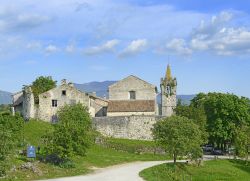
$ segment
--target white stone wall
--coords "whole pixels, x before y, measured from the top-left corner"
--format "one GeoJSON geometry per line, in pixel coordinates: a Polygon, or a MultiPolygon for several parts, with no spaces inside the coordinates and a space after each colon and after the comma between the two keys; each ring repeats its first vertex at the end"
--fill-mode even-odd
{"type": "Polygon", "coordinates": [[[169,117],[174,114],[174,110],[176,107],[177,100],[176,95],[166,96],[167,95],[162,95],[162,115],[165,116],[169,117]]]}
{"type": "Polygon", "coordinates": [[[103,135],[108,137],[121,138],[129,139],[146,140],[151,140],[153,139],[151,130],[153,126],[158,120],[162,118],[163,117],[153,116],[121,116],[119,117],[107,117],[93,118],[93,127],[103,135]]]}
{"type": "Polygon", "coordinates": [[[114,84],[109,87],[109,99],[112,100],[129,100],[129,91],[135,91],[136,93],[136,99],[139,100],[155,100],[156,98],[156,91],[155,86],[152,85],[134,76],[130,76],[114,84]]]}
{"type": "Polygon", "coordinates": [[[52,120],[52,116],[56,115],[57,111],[62,107],[65,105],[77,103],[81,103],[86,106],[89,107],[90,103],[90,99],[88,95],[79,91],[73,87],[66,84],[64,84],[48,91],[40,95],[39,94],[39,98],[38,113],[37,118],[42,119],[40,120],[50,121],[52,120]],[[52,104],[52,100],[57,100],[57,107],[53,107],[52,104]],[[66,91],[66,95],[62,95],[62,94],[63,89],[64,90],[66,91]]]}

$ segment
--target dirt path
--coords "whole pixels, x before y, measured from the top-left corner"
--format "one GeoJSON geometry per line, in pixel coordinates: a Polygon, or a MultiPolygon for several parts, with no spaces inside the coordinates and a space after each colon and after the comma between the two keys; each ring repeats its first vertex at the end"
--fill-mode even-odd
{"type": "Polygon", "coordinates": [[[67,177],[55,179],[51,179],[48,181],[143,181],[143,179],[139,176],[139,172],[146,168],[154,166],[160,164],[170,162],[172,161],[148,161],[146,162],[136,162],[119,165],[113,166],[106,168],[99,169],[93,173],[86,175],[83,176],[67,177]]]}
{"type": "MultiPolygon", "coordinates": [[[[147,161],[145,162],[135,162],[118,165],[113,166],[104,168],[98,169],[93,173],[86,175],[83,176],[67,177],[47,180],[50,181],[143,181],[143,179],[139,176],[139,172],[147,168],[164,163],[170,163],[174,161],[147,161]]],[[[209,155],[204,155],[203,159],[205,160],[203,161],[211,160],[215,159],[215,156],[209,155]]],[[[230,157],[226,156],[216,156],[220,159],[231,159],[230,157]]],[[[185,162],[185,160],[180,160],[177,162],[185,162]]]]}

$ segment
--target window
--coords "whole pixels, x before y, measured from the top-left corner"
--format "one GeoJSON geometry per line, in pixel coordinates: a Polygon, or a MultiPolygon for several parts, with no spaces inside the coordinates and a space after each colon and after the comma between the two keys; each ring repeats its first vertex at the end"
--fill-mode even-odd
{"type": "Polygon", "coordinates": [[[166,89],[166,93],[169,95],[171,95],[172,92],[171,87],[170,85],[167,85],[166,89]]]}
{"type": "Polygon", "coordinates": [[[57,107],[57,100],[52,100],[52,107],[57,107]]]}
{"type": "Polygon", "coordinates": [[[52,115],[51,121],[53,122],[51,123],[57,123],[58,121],[58,116],[56,115],[52,115]]]}
{"type": "Polygon", "coordinates": [[[136,92],[134,91],[130,91],[129,94],[131,100],[135,100],[136,98],[136,92]]]}
{"type": "Polygon", "coordinates": [[[62,96],[66,96],[66,90],[62,90],[62,96]]]}

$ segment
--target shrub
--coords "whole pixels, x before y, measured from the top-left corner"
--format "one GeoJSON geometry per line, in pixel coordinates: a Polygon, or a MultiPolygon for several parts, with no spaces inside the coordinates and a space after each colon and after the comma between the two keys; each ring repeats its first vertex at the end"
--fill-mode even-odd
{"type": "Polygon", "coordinates": [[[81,155],[81,156],[85,155],[87,149],[93,141],[93,133],[91,123],[91,119],[89,114],[87,108],[80,104],[74,105],[66,105],[59,110],[58,114],[59,122],[54,125],[54,131],[50,134],[43,136],[45,149],[47,154],[54,154],[58,156],[62,159],[66,160],[70,159],[73,155],[81,155]]]}

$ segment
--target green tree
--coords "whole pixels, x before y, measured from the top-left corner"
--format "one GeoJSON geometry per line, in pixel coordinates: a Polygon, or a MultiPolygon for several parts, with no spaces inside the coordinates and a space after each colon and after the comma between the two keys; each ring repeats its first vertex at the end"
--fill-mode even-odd
{"type": "Polygon", "coordinates": [[[202,154],[201,146],[203,143],[202,135],[201,131],[198,126],[194,123],[194,121],[189,119],[185,117],[176,116],[172,116],[170,117],[157,122],[154,126],[153,130],[153,135],[156,142],[163,147],[166,151],[172,155],[173,155],[174,163],[175,164],[178,156],[184,156],[189,155],[190,157],[194,159],[198,158],[203,155],[202,154]]]}
{"type": "Polygon", "coordinates": [[[74,155],[81,155],[81,156],[85,155],[87,149],[90,145],[93,140],[92,136],[93,130],[92,132],[91,120],[90,116],[86,107],[79,103],[75,105],[66,105],[59,110],[58,115],[59,123],[55,124],[55,128],[52,134],[47,136],[45,140],[45,145],[46,149],[49,154],[55,154],[64,160],[70,159],[74,155]]]}
{"type": "Polygon", "coordinates": [[[53,80],[51,76],[41,76],[39,77],[33,82],[31,86],[33,94],[34,94],[35,103],[38,104],[39,102],[39,94],[43,93],[51,89],[56,87],[56,81],[53,80]]]}
{"type": "Polygon", "coordinates": [[[194,120],[194,123],[198,125],[202,133],[204,142],[207,142],[208,134],[206,130],[207,122],[207,120],[205,112],[203,108],[199,107],[197,108],[191,105],[186,105],[178,104],[175,110],[177,116],[183,116],[188,118],[194,120]]]}
{"type": "Polygon", "coordinates": [[[22,128],[24,121],[20,116],[2,115],[0,113],[0,138],[1,136],[0,143],[0,176],[4,175],[5,173],[6,160],[9,154],[19,146],[20,146],[22,137],[22,128]]]}
{"type": "Polygon", "coordinates": [[[248,163],[248,159],[250,151],[250,127],[245,125],[238,128],[237,128],[234,142],[235,144],[236,150],[236,154],[240,157],[245,158],[246,162],[247,163],[248,163]]]}
{"type": "Polygon", "coordinates": [[[191,106],[198,108],[204,108],[207,118],[207,130],[209,134],[209,142],[224,150],[225,150],[227,144],[232,144],[234,136],[237,128],[243,125],[247,124],[249,125],[250,108],[249,99],[242,97],[238,97],[232,94],[214,93],[210,93],[206,94],[200,93],[191,101],[191,106]]]}

